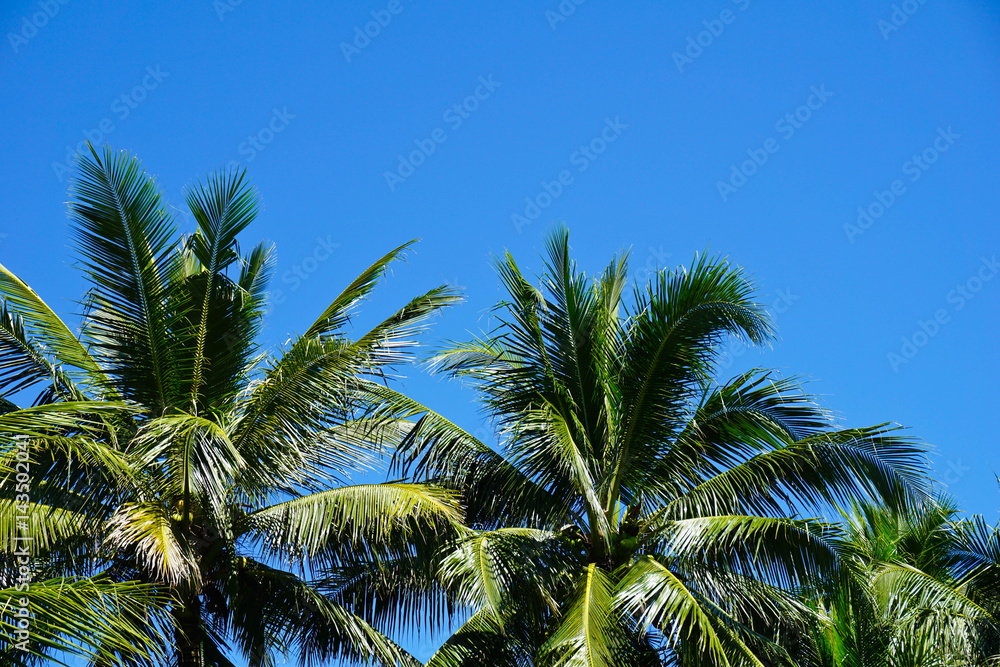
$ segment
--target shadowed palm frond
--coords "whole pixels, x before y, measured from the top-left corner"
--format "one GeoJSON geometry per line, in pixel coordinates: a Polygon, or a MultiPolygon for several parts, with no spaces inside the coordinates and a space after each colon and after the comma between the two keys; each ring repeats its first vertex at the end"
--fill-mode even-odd
{"type": "Polygon", "coordinates": [[[558,535],[550,532],[523,528],[505,528],[496,530],[471,533],[460,538],[442,552],[439,576],[445,588],[454,594],[463,603],[481,609],[486,609],[498,623],[503,624],[512,618],[519,617],[537,620],[556,609],[558,593],[568,585],[572,566],[577,559],[561,542],[558,535]]]}

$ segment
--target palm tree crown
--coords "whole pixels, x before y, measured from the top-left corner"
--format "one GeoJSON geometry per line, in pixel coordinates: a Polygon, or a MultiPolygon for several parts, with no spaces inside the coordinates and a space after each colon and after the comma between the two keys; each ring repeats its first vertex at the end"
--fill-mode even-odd
{"type": "Polygon", "coordinates": [[[472,381],[500,438],[497,452],[448,421],[407,398],[384,394],[383,417],[412,420],[396,459],[402,470],[462,492],[470,528],[440,556],[439,581],[474,613],[431,661],[430,665],[515,664],[591,665],[754,664],[781,653],[776,642],[810,614],[793,594],[794,588],[838,564],[829,525],[793,514],[851,498],[879,498],[900,506],[924,494],[923,457],[917,444],[886,426],[840,430],[793,382],[751,370],[719,386],[713,381],[722,341],[730,335],[761,345],[773,330],[742,269],[704,256],[688,267],[662,271],[647,284],[628,289],[627,256],[616,257],[597,277],[583,275],[570,258],[568,234],[560,228],[548,239],[546,270],[536,288],[507,253],[496,264],[508,297],[498,305],[498,327],[488,335],[445,349],[433,359],[439,371],[472,381]]]}
{"type": "MultiPolygon", "coordinates": [[[[411,537],[461,518],[453,494],[426,486],[400,483],[341,486],[352,471],[364,469],[377,456],[378,433],[365,425],[365,409],[390,368],[404,361],[431,313],[457,299],[448,286],[426,292],[355,340],[344,331],[352,312],[409,243],[383,256],[340,293],[303,334],[294,337],[275,353],[257,347],[274,251],[262,243],[243,255],[236,240],[258,214],[257,198],[242,173],[220,174],[189,190],[186,199],[198,229],[181,239],[155,184],[130,155],[94,152],[83,158],[69,207],[84,275],[89,283],[78,336],[20,279],[0,266],[0,391],[8,397],[39,389],[30,408],[9,404],[0,418],[3,462],[12,471],[2,485],[0,524],[7,546],[22,527],[15,519],[14,465],[18,438],[30,442],[33,487],[28,501],[34,582],[30,588],[36,628],[30,646],[36,658],[67,650],[101,665],[153,661],[171,653],[178,666],[229,665],[227,649],[237,649],[253,666],[273,664],[275,654],[295,650],[306,662],[338,656],[397,664],[413,659],[333,595],[324,595],[308,577],[314,564],[410,552],[411,537]]],[[[2,588],[13,588],[18,561],[9,549],[5,552],[2,588]]],[[[5,649],[7,665],[29,654],[5,649]]]]}

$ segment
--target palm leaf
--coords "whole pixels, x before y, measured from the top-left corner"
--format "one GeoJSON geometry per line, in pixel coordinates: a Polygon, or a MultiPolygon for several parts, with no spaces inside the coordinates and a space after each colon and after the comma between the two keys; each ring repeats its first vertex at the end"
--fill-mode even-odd
{"type": "Polygon", "coordinates": [[[338,554],[346,546],[352,549],[369,549],[376,553],[383,553],[415,530],[438,531],[461,519],[461,512],[451,491],[418,484],[384,483],[349,486],[312,494],[257,510],[246,516],[244,533],[263,542],[276,553],[313,559],[325,553],[338,554]]]}
{"type": "Polygon", "coordinates": [[[173,315],[165,309],[169,281],[177,266],[172,254],[175,229],[153,179],[142,172],[138,161],[124,152],[115,155],[107,148],[102,156],[91,148],[91,156],[82,156],[79,163],[80,177],[73,185],[70,214],[87,278],[93,285],[85,304],[88,310],[84,325],[96,360],[106,371],[123,396],[160,407],[170,404],[176,391],[176,367],[169,333],[173,315]]]}
{"type": "Polygon", "coordinates": [[[575,592],[559,625],[542,650],[552,659],[554,667],[613,667],[623,664],[620,660],[620,651],[624,638],[621,625],[620,613],[615,603],[615,587],[611,577],[592,562],[585,569],[575,592]]]}
{"type": "Polygon", "coordinates": [[[6,664],[18,665],[32,654],[63,665],[56,657],[59,653],[89,659],[104,665],[132,665],[136,659],[147,664],[166,658],[167,648],[149,628],[167,624],[166,605],[170,600],[151,585],[132,582],[118,583],[100,578],[61,578],[34,582],[25,590],[7,589],[0,592],[0,625],[7,636],[20,640],[14,606],[24,599],[32,612],[29,632],[25,632],[29,653],[25,653],[11,644],[0,650],[6,664]]]}
{"type": "MultiPolygon", "coordinates": [[[[14,343],[39,363],[44,354],[41,349],[34,346],[29,349],[28,340],[35,340],[47,350],[60,365],[84,372],[83,379],[95,386],[103,388],[107,386],[106,378],[95,360],[80,341],[42,299],[26,284],[4,266],[0,264],[0,294],[6,303],[2,319],[4,333],[13,339],[8,343],[14,343]]],[[[63,375],[67,390],[73,385],[68,376],[63,375]]],[[[49,362],[41,365],[55,371],[56,364],[49,362]]],[[[4,359],[8,358],[9,351],[4,350],[4,359]]]]}

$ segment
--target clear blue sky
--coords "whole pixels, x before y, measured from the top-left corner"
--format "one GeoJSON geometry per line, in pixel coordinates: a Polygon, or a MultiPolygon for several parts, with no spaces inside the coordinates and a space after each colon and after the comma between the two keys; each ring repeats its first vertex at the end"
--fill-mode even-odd
{"type": "MultiPolygon", "coordinates": [[[[631,247],[635,274],[685,262],[707,247],[750,269],[776,313],[781,342],[767,352],[733,350],[727,374],[759,364],[812,378],[811,389],[850,426],[896,420],[933,445],[933,470],[968,511],[998,521],[998,346],[1000,177],[1000,11],[995,3],[931,0],[812,3],[719,0],[675,3],[548,2],[339,2],[319,9],[311,3],[212,0],[172,3],[3,2],[0,89],[4,123],[0,155],[0,258],[58,309],[71,313],[84,285],[73,266],[65,212],[67,152],[87,137],[135,152],[178,207],[184,185],[231,160],[244,160],[266,206],[245,242],[267,237],[279,248],[275,289],[283,292],[265,331],[274,344],[303,329],[342,286],[387,249],[416,236],[423,240],[366,310],[370,321],[419,292],[446,281],[465,286],[469,300],[440,319],[430,340],[465,337],[500,294],[488,257],[508,247],[530,271],[538,270],[542,236],[556,219],[569,225],[575,256],[590,273],[601,269],[614,251],[631,247]]],[[[473,430],[480,425],[468,391],[411,370],[405,388],[473,430]]]]}

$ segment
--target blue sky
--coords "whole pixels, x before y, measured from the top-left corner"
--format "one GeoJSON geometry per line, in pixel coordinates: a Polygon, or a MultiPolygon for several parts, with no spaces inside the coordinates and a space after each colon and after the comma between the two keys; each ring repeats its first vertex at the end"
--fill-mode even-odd
{"type": "MultiPolygon", "coordinates": [[[[273,308],[265,333],[272,344],[306,327],[336,292],[373,260],[411,237],[423,239],[367,308],[361,323],[381,317],[413,295],[447,281],[465,287],[468,302],[441,317],[428,341],[462,337],[486,324],[485,311],[500,296],[489,256],[509,248],[528,271],[539,271],[541,240],[556,220],[569,225],[575,257],[588,272],[600,271],[616,250],[631,249],[633,270],[639,279],[662,267],[688,263],[706,248],[748,268],[777,319],[781,338],[772,350],[728,350],[725,374],[760,365],[811,378],[810,388],[851,427],[895,420],[932,445],[933,471],[968,511],[998,521],[1000,454],[992,412],[997,404],[1000,202],[996,195],[1000,164],[1000,11],[996,3],[930,0],[817,3],[732,1],[627,4],[577,0],[492,3],[385,1],[310,3],[221,0],[170,4],[9,1],[1,9],[0,92],[4,123],[0,154],[0,258],[60,311],[72,312],[84,286],[73,262],[66,217],[67,155],[86,139],[135,152],[179,208],[184,186],[233,160],[243,160],[263,199],[264,211],[244,240],[271,239],[279,249],[273,308]]],[[[474,430],[481,425],[470,392],[409,368],[405,389],[474,430]]]]}

